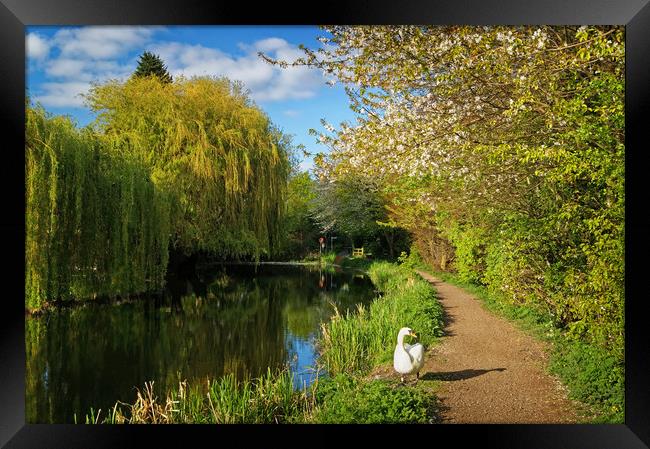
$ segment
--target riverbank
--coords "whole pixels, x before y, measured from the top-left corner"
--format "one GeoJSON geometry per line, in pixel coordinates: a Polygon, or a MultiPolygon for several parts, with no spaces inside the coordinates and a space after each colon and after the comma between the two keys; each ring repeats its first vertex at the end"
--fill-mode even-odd
{"type": "Polygon", "coordinates": [[[391,365],[397,330],[406,325],[414,329],[425,346],[435,344],[442,331],[442,310],[431,287],[408,269],[384,262],[374,262],[367,271],[380,295],[367,308],[359,307],[356,313],[338,314],[323,325],[319,347],[321,352],[320,369],[327,370],[330,375],[318,379],[306,390],[295,390],[292,375],[286,371],[268,373],[260,378],[239,382],[232,376],[189,384],[182,380],[175,389],[165,392],[156,392],[152,383],[147,384],[137,393],[133,404],[117,403],[109,413],[92,411],[84,420],[88,423],[363,423],[434,423],[437,417],[435,391],[435,382],[429,381],[401,385],[394,379],[375,379],[368,375],[375,367],[391,365]]]}
{"type": "Polygon", "coordinates": [[[37,318],[51,312],[64,309],[79,309],[87,307],[91,307],[97,305],[113,305],[117,306],[127,304],[131,304],[139,301],[148,300],[160,295],[160,293],[147,292],[112,298],[104,296],[101,297],[75,300],[44,301],[40,307],[31,309],[25,307],[25,318],[37,318]]]}
{"type": "MultiPolygon", "coordinates": [[[[81,308],[96,305],[120,305],[133,303],[144,300],[151,300],[162,297],[164,291],[164,287],[159,291],[155,291],[135,293],[127,295],[116,295],[115,297],[103,296],[98,296],[91,298],[78,298],[65,300],[43,301],[39,307],[31,308],[25,307],[25,317],[38,317],[52,311],[69,308],[81,308]]],[[[258,262],[250,261],[230,261],[222,263],[205,264],[206,266],[215,265],[238,265],[257,266],[261,265],[282,266],[319,266],[319,261],[294,261],[270,262],[262,261],[258,262]]]]}

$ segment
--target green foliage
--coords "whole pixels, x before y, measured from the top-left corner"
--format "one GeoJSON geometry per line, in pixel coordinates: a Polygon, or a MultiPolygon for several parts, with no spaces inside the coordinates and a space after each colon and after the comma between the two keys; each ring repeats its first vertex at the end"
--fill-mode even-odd
{"type": "Polygon", "coordinates": [[[398,258],[398,263],[403,266],[410,269],[424,269],[428,267],[423,260],[416,245],[413,243],[408,254],[405,252],[403,250],[398,258]]]}
{"type": "Polygon", "coordinates": [[[140,57],[137,68],[133,74],[134,77],[139,77],[156,76],[161,81],[165,83],[171,83],[173,80],[161,58],[158,55],[145,51],[140,57]]]}
{"type": "Polygon", "coordinates": [[[462,280],[470,282],[480,283],[482,274],[485,270],[485,248],[486,234],[485,230],[480,227],[467,224],[461,226],[458,222],[447,223],[441,218],[440,223],[443,237],[447,238],[454,248],[455,252],[454,266],[459,275],[462,280]]]}
{"type": "Polygon", "coordinates": [[[322,180],[317,186],[317,193],[313,202],[313,216],[323,230],[345,237],[349,242],[350,246],[359,247],[363,246],[376,255],[380,251],[393,260],[396,248],[404,239],[400,229],[387,223],[388,217],[386,207],[386,200],[380,190],[377,182],[361,173],[355,173],[354,175],[337,177],[336,180],[322,180]]]}
{"type": "Polygon", "coordinates": [[[324,265],[331,265],[335,263],[335,258],[336,260],[337,254],[334,252],[325,252],[327,253],[322,253],[321,256],[320,263],[324,265]]]}
{"type": "Polygon", "coordinates": [[[327,48],[304,48],[305,56],[294,62],[327,70],[349,86],[350,108],[360,113],[354,126],[344,122],[336,132],[320,136],[333,150],[317,162],[322,177],[332,179],[361,172],[372,178],[387,201],[391,223],[408,229],[423,260],[435,269],[455,271],[465,280],[484,284],[508,302],[537,305],[548,310],[557,325],[576,341],[593,343],[623,360],[625,136],[624,104],[625,30],[619,26],[535,26],[507,27],[383,26],[379,27],[339,26],[325,27],[327,48]]]}
{"type": "Polygon", "coordinates": [[[358,307],[357,313],[336,314],[329,322],[322,325],[322,335],[320,339],[321,355],[320,361],[330,374],[344,373],[353,374],[364,373],[377,364],[391,359],[396,342],[397,333],[401,327],[411,327],[418,335],[418,341],[426,346],[434,343],[437,337],[442,336],[442,308],[436,297],[435,292],[428,282],[421,279],[409,270],[386,262],[375,262],[370,267],[368,272],[375,286],[382,294],[368,308],[358,307]]]}
{"type": "Polygon", "coordinates": [[[432,397],[420,389],[396,386],[383,381],[362,381],[341,373],[332,378],[328,378],[320,380],[315,394],[316,402],[319,406],[314,414],[314,421],[320,423],[336,423],[340,424],[355,423],[367,424],[376,423],[429,423],[433,412],[433,406],[432,397]]]}
{"type": "Polygon", "coordinates": [[[222,258],[270,256],[280,249],[291,144],[247,98],[240,88],[225,79],[198,78],[164,83],[157,77],[137,75],[122,84],[115,81],[93,87],[87,98],[91,108],[100,114],[94,129],[77,130],[66,118],[48,118],[42,110],[28,107],[26,135],[26,307],[35,309],[52,300],[124,295],[159,289],[163,285],[170,244],[186,253],[205,251],[222,258]]]}
{"type": "Polygon", "coordinates": [[[251,103],[240,86],[222,78],[180,78],[171,83],[162,83],[155,77],[134,77],[124,83],[113,81],[93,87],[86,98],[93,111],[98,112],[97,129],[117,140],[129,143],[129,148],[153,169],[153,183],[173,193],[172,243],[186,253],[205,251],[225,259],[248,256],[257,257],[275,254],[280,249],[291,145],[289,139],[274,128],[265,114],[251,103]]]}
{"type": "Polygon", "coordinates": [[[377,233],[377,220],[382,217],[383,204],[376,187],[370,180],[363,179],[361,176],[345,178],[333,183],[325,182],[320,185],[317,210],[319,222],[324,227],[333,223],[338,231],[351,237],[352,241],[377,233]]]}
{"type": "Polygon", "coordinates": [[[28,107],[26,129],[26,289],[25,304],[28,309],[37,309],[47,301],[122,295],[158,289],[163,285],[168,255],[171,200],[168,192],[154,185],[149,168],[110,138],[99,137],[88,130],[79,130],[65,117],[48,117],[43,110],[28,107]]]}
{"type": "Polygon", "coordinates": [[[609,423],[624,423],[625,397],[624,364],[614,356],[600,348],[577,341],[565,341],[555,345],[550,367],[551,371],[561,377],[568,386],[570,393],[570,397],[591,405],[595,408],[596,416],[592,419],[596,422],[609,423]]]}
{"type": "Polygon", "coordinates": [[[284,219],[283,226],[285,237],[282,244],[281,257],[288,258],[304,258],[310,253],[318,253],[319,245],[318,239],[320,235],[319,228],[314,218],[313,204],[316,196],[316,182],[310,177],[308,172],[300,172],[290,176],[288,184],[286,202],[286,213],[284,219]]]}

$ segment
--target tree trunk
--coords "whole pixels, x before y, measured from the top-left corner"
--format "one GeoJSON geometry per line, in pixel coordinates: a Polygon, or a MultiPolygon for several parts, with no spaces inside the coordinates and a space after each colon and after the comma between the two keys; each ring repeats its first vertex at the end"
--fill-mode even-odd
{"type": "Polygon", "coordinates": [[[385,231],[384,234],[386,241],[388,245],[389,255],[390,259],[393,260],[394,258],[394,233],[391,231],[385,231]]]}

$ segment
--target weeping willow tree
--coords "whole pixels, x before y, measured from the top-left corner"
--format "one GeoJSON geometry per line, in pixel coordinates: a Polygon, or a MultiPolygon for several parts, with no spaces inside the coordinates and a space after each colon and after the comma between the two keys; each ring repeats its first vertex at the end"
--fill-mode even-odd
{"type": "Polygon", "coordinates": [[[88,105],[99,115],[94,127],[113,141],[119,142],[152,169],[152,182],[168,191],[174,192],[171,223],[174,246],[187,254],[204,251],[226,258],[248,256],[257,257],[275,254],[279,248],[281,222],[290,167],[289,160],[290,143],[271,123],[266,115],[251,103],[239,85],[226,79],[205,77],[188,79],[179,78],[172,83],[163,83],[155,77],[134,77],[125,82],[113,81],[93,87],[87,97],[88,105]]]}
{"type": "Polygon", "coordinates": [[[170,246],[188,254],[205,251],[223,258],[271,256],[279,249],[288,175],[290,142],[246,96],[240,86],[225,79],[199,78],[165,83],[152,76],[132,78],[124,83],[112,82],[94,87],[88,96],[89,105],[99,113],[94,128],[77,129],[69,119],[49,116],[41,109],[28,108],[26,130],[26,304],[29,309],[40,308],[46,301],[124,295],[159,289],[164,284],[170,246]]]}
{"type": "Polygon", "coordinates": [[[78,130],[68,118],[50,117],[43,110],[28,107],[26,118],[26,305],[28,309],[40,308],[45,301],[120,295],[146,291],[163,285],[168,256],[170,226],[171,196],[152,182],[150,169],[138,158],[132,156],[123,143],[94,133],[90,129],[78,130]]]}

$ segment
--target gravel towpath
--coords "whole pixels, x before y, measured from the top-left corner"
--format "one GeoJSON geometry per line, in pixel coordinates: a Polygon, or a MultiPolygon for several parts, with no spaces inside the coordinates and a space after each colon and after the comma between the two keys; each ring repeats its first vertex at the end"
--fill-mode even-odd
{"type": "Polygon", "coordinates": [[[425,365],[419,376],[424,380],[436,380],[440,382],[439,397],[442,423],[579,423],[575,404],[568,399],[565,387],[545,370],[548,360],[546,344],[522,332],[514,324],[487,311],[475,297],[463,290],[440,280],[424,272],[418,273],[432,284],[437,291],[445,312],[445,333],[441,343],[427,352],[425,365]]]}

